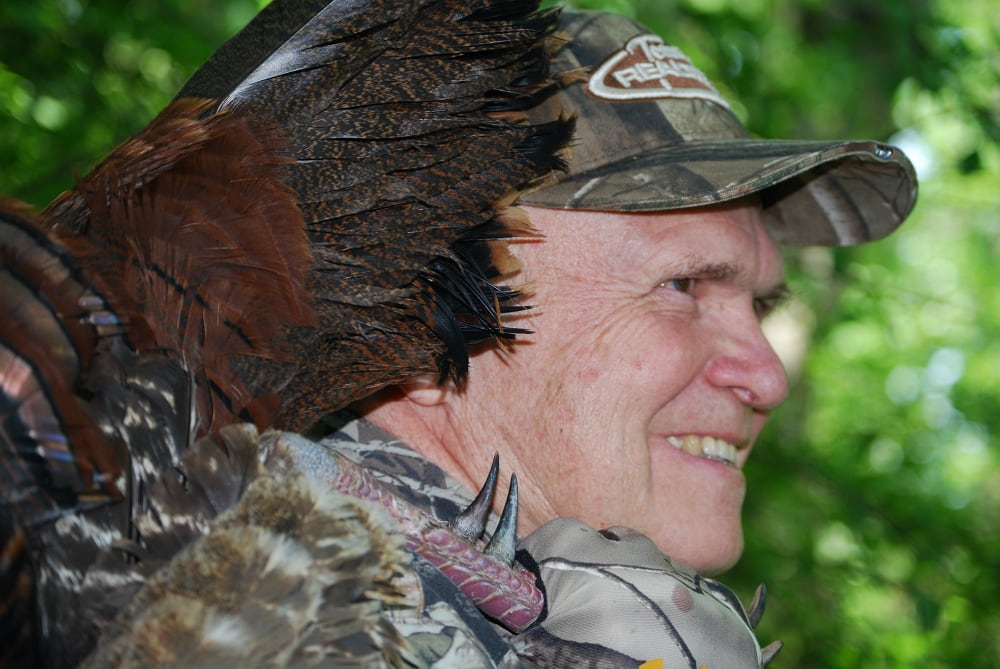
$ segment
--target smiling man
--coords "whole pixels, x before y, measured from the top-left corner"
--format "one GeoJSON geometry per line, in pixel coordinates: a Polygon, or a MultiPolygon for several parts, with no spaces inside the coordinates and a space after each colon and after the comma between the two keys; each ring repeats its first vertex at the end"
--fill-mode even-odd
{"type": "Polygon", "coordinates": [[[604,213],[530,208],[531,220],[545,237],[518,247],[526,279],[537,287],[525,325],[536,333],[512,353],[495,350],[479,355],[464,389],[412,388],[370,414],[372,419],[421,448],[421,452],[472,487],[494,452],[520,480],[521,530],[527,533],[554,517],[572,516],[598,528],[625,524],[646,533],[669,555],[702,571],[716,572],[733,564],[742,550],[740,512],[745,486],[741,468],[770,411],[786,398],[784,369],[761,332],[760,320],[783,294],[780,253],[763,226],[758,204],[741,200],[731,204],[674,213],[604,213]]]}
{"type": "Polygon", "coordinates": [[[533,331],[511,350],[490,349],[474,357],[466,385],[438,387],[430,378],[382,396],[367,417],[475,490],[492,453],[521,480],[521,532],[528,533],[552,518],[570,516],[596,527],[627,525],[648,534],[665,553],[704,572],[718,572],[734,564],[743,549],[740,511],[746,488],[742,468],[770,413],[788,392],[783,368],[763,335],[760,322],[785,293],[778,243],[844,245],[880,238],[899,226],[913,205],[917,186],[911,165],[899,149],[868,141],[809,142],[750,139],[717,91],[681,52],[626,18],[603,14],[566,12],[559,27],[573,38],[556,58],[556,69],[589,68],[589,78],[564,90],[558,101],[577,115],[577,133],[569,172],[521,201],[540,237],[515,246],[524,269],[518,279],[534,287],[531,311],[515,324],[533,331]]]}
{"type": "Polygon", "coordinates": [[[509,324],[532,332],[507,348],[485,348],[472,358],[468,380],[460,386],[426,377],[382,392],[360,405],[366,417],[345,429],[342,447],[401,487],[462,503],[461,488],[478,489],[493,453],[520,480],[520,534],[530,535],[523,545],[542,565],[548,617],[522,637],[538,643],[514,642],[521,657],[547,667],[600,660],[606,667],[657,656],[657,645],[637,651],[646,638],[670,645],[679,666],[760,666],[773,654],[721,640],[742,638],[690,616],[688,632],[678,633],[677,622],[718,593],[697,575],[655,580],[645,591],[636,575],[596,576],[595,566],[612,555],[622,569],[679,561],[705,574],[731,567],[744,549],[740,513],[747,486],[742,469],[771,412],[786,399],[787,381],[781,364],[762,332],[761,322],[785,294],[779,245],[850,245],[880,238],[893,231],[913,208],[917,184],[911,164],[899,149],[871,141],[806,142],[751,139],[712,84],[682,52],[625,17],[567,11],[559,24],[569,41],[556,57],[553,69],[586,73],[547,104],[562,105],[576,116],[577,130],[569,170],[520,200],[539,236],[518,242],[514,249],[523,267],[515,281],[530,286],[530,309],[509,324]],[[647,605],[610,604],[623,581],[652,601],[678,608],[647,628],[638,622],[647,605]],[[575,650],[545,655],[554,638],[575,650]],[[652,545],[667,556],[646,560],[652,545]],[[634,629],[644,630],[636,641],[622,641],[634,629]],[[669,589],[683,580],[688,590],[669,589]]]}

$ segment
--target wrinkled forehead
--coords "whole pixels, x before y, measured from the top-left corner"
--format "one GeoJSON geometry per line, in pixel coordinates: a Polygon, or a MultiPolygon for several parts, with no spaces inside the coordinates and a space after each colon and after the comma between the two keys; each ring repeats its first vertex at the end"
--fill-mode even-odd
{"type": "Polygon", "coordinates": [[[782,272],[781,252],[766,227],[759,203],[753,198],[734,203],[664,212],[602,212],[524,207],[541,236],[542,243],[527,254],[526,261],[530,265],[541,262],[598,274],[602,272],[620,273],[631,269],[666,272],[717,275],[754,283],[779,280],[782,272]]]}
{"type": "Polygon", "coordinates": [[[768,283],[780,280],[783,266],[781,251],[766,224],[766,216],[756,202],[658,213],[645,217],[632,217],[623,228],[623,238],[631,240],[629,258],[635,262],[647,262],[668,267],[679,275],[717,279],[744,284],[768,283]]]}

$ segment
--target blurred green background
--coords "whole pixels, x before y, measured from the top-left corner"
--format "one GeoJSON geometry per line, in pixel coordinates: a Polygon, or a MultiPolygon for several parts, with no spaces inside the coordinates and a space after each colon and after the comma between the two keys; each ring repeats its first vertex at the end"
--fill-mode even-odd
{"type": "MultiPolygon", "coordinates": [[[[790,280],[798,297],[767,325],[794,381],[789,403],[778,412],[748,466],[747,549],[743,562],[723,579],[746,598],[762,580],[772,595],[759,636],[785,640],[778,667],[1000,667],[1000,468],[1000,301],[995,268],[1000,262],[1000,11],[993,0],[736,0],[596,0],[576,5],[629,13],[684,49],[721,89],[752,132],[766,137],[825,138],[862,137],[896,142],[910,153],[922,177],[917,209],[899,234],[857,249],[808,249],[788,253],[790,280]]],[[[43,0],[0,3],[0,190],[41,207],[118,143],[147,123],[211,51],[250,19],[264,0],[43,0]]]]}

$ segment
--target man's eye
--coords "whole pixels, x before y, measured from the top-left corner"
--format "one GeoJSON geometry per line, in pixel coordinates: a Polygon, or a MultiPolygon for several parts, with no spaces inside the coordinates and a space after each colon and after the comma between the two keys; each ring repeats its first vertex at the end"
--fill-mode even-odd
{"type": "Polygon", "coordinates": [[[758,298],[753,301],[754,310],[758,320],[762,320],[773,311],[777,305],[778,301],[772,298],[758,298]]]}
{"type": "Polygon", "coordinates": [[[661,286],[683,293],[688,294],[692,292],[694,288],[696,280],[692,278],[681,278],[677,279],[673,279],[663,282],[661,286]]]}
{"type": "Polygon", "coordinates": [[[790,294],[787,289],[782,289],[774,294],[754,299],[753,304],[754,310],[757,316],[758,320],[762,320],[777,309],[788,300],[790,294]]]}

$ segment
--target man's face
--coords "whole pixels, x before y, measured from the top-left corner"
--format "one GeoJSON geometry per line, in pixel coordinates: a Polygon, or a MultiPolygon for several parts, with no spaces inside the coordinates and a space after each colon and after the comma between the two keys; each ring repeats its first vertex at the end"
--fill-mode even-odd
{"type": "Polygon", "coordinates": [[[760,319],[783,293],[780,253],[762,225],[758,206],[733,205],[661,214],[619,214],[528,209],[532,221],[545,238],[515,247],[524,265],[523,277],[536,288],[527,301],[536,307],[519,324],[535,331],[512,354],[492,351],[474,358],[468,388],[452,404],[454,424],[470,426],[484,463],[494,448],[500,452],[502,466],[519,477],[522,534],[556,516],[575,517],[597,528],[623,524],[646,533],[667,554],[702,571],[713,572],[732,566],[742,551],[741,507],[745,491],[742,467],[768,415],[787,395],[784,369],[761,332],[760,319]]]}

